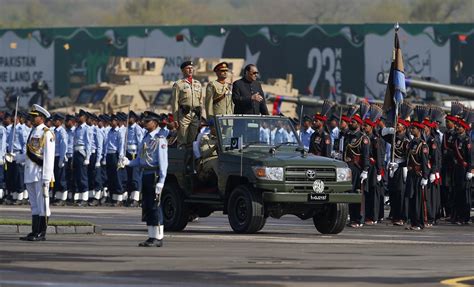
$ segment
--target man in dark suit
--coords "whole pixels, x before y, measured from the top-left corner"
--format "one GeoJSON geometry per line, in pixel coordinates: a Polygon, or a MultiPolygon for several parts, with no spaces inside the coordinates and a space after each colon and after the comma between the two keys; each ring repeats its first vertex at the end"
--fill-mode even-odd
{"type": "Polygon", "coordinates": [[[265,102],[264,95],[261,85],[257,80],[258,75],[259,73],[256,66],[252,64],[248,64],[244,69],[244,76],[242,79],[238,80],[233,83],[232,94],[232,99],[234,103],[234,114],[257,114],[269,115],[268,110],[265,102]]]}

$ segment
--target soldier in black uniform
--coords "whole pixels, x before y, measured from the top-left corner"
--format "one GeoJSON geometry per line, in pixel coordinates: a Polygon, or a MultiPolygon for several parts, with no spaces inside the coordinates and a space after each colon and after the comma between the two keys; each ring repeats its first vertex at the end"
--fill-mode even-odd
{"type": "Polygon", "coordinates": [[[418,106],[415,109],[415,120],[411,122],[411,126],[410,127],[413,138],[410,142],[407,162],[408,170],[406,185],[406,192],[409,198],[409,217],[411,226],[407,227],[407,229],[414,230],[420,230],[425,226],[427,214],[426,197],[426,191],[430,172],[429,159],[429,148],[422,136],[424,126],[422,123],[423,119],[428,115],[429,111],[428,107],[418,106]]]}
{"type": "Polygon", "coordinates": [[[441,120],[444,113],[440,107],[430,107],[430,117],[425,119],[423,122],[424,126],[425,124],[424,133],[425,140],[430,150],[429,158],[430,168],[429,184],[427,190],[427,217],[428,221],[425,225],[425,227],[430,227],[435,224],[439,214],[440,198],[440,179],[441,157],[441,144],[439,135],[436,131],[437,121],[441,120]]]}
{"type": "Polygon", "coordinates": [[[330,136],[326,128],[327,115],[330,113],[331,109],[334,105],[334,103],[329,101],[325,101],[323,105],[321,113],[317,113],[314,117],[313,127],[314,131],[310,138],[309,152],[319,156],[330,157],[332,148],[330,136]]]}
{"type": "Polygon", "coordinates": [[[454,203],[454,195],[453,190],[454,184],[453,180],[454,156],[454,144],[457,134],[455,128],[455,122],[457,122],[458,116],[462,113],[463,105],[457,102],[451,102],[451,113],[446,116],[446,127],[447,129],[444,134],[441,147],[442,151],[442,156],[441,179],[442,183],[441,190],[441,216],[449,217],[451,216],[454,203]]]}
{"type": "Polygon", "coordinates": [[[459,118],[456,123],[457,136],[454,145],[454,152],[455,162],[453,170],[454,192],[454,211],[452,215],[452,222],[459,225],[464,224],[470,224],[471,197],[471,183],[474,170],[474,166],[472,162],[473,154],[473,150],[471,146],[471,138],[467,133],[470,129],[470,124],[474,122],[474,111],[464,107],[464,119],[459,118]]]}
{"type": "Polygon", "coordinates": [[[393,145],[394,151],[394,161],[388,164],[388,191],[390,199],[391,216],[393,225],[403,226],[408,218],[408,198],[405,194],[406,189],[408,148],[410,141],[407,130],[410,126],[409,117],[415,107],[405,102],[400,107],[399,117],[397,120],[396,132],[393,128],[387,127],[382,130],[382,135],[385,141],[393,145]],[[393,137],[395,133],[395,142],[393,142],[393,137]]]}
{"type": "Polygon", "coordinates": [[[364,129],[365,133],[370,140],[370,155],[369,159],[370,165],[368,172],[367,187],[367,191],[365,203],[365,224],[370,225],[376,224],[379,218],[381,193],[382,195],[383,193],[384,161],[385,147],[382,139],[378,133],[377,126],[383,111],[378,105],[371,105],[369,113],[365,116],[364,123],[364,129]]]}
{"type": "MultiPolygon", "coordinates": [[[[356,113],[358,109],[351,109],[351,122],[349,126],[350,130],[346,135],[344,153],[344,160],[348,165],[352,173],[352,193],[357,193],[366,192],[366,182],[368,174],[369,166],[370,140],[360,129],[363,122],[359,114],[356,113]]],[[[350,220],[349,226],[355,228],[363,226],[364,219],[361,210],[361,204],[349,204],[350,220]]]]}

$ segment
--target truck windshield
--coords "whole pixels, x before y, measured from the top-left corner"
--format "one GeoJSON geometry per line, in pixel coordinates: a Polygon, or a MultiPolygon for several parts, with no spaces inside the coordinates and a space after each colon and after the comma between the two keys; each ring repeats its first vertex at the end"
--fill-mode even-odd
{"type": "Polygon", "coordinates": [[[252,146],[272,146],[281,144],[286,145],[300,145],[299,139],[291,122],[286,118],[265,118],[219,118],[219,124],[220,132],[222,136],[222,141],[224,148],[231,145],[231,139],[242,137],[242,145],[245,146],[248,144],[252,146]]]}
{"type": "Polygon", "coordinates": [[[82,89],[76,101],[76,104],[82,104],[95,103],[103,100],[108,91],[107,89],[95,89],[97,90],[91,89],[82,89]]]}

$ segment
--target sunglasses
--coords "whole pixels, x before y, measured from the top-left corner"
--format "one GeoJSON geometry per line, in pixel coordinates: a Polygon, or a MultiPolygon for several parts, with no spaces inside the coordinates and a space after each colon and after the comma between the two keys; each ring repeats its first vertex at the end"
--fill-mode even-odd
{"type": "Polygon", "coordinates": [[[258,75],[260,73],[258,72],[253,72],[250,74],[254,75],[258,75]]]}

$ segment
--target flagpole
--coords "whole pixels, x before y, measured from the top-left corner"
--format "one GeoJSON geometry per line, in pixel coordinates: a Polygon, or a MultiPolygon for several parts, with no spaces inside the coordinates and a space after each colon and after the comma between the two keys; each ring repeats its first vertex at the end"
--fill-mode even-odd
{"type": "MultiPolygon", "coordinates": [[[[395,159],[395,149],[396,135],[396,131],[398,123],[398,113],[399,103],[395,98],[395,92],[393,95],[393,100],[395,104],[395,113],[394,111],[395,118],[393,122],[394,122],[394,131],[391,148],[391,162],[393,163],[395,159]]],[[[392,64],[395,60],[397,51],[395,45],[393,51],[392,56],[392,64]]],[[[399,26],[398,21],[395,25],[395,39],[399,29],[399,26]]]]}

